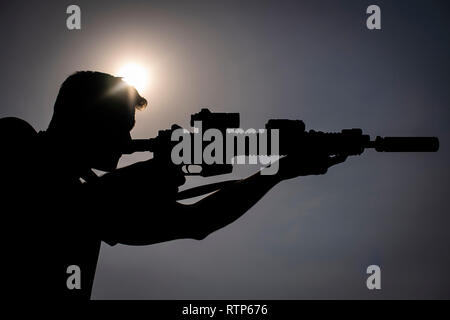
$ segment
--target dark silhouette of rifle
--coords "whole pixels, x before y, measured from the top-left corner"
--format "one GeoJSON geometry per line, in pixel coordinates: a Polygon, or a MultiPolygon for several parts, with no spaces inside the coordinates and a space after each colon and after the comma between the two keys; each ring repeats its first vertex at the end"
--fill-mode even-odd
{"type": "MultiPolygon", "coordinates": [[[[351,155],[361,155],[366,148],[374,149],[378,152],[436,152],[439,148],[439,141],[437,137],[382,137],[378,136],[373,140],[359,128],[345,129],[340,132],[329,133],[311,130],[306,131],[304,122],[300,120],[280,119],[270,119],[265,126],[268,132],[278,128],[279,136],[279,156],[287,155],[318,154],[330,156],[342,154],[351,155]]],[[[172,148],[179,142],[171,140],[172,132],[179,126],[174,126],[167,130],[160,130],[157,137],[149,139],[135,139],[122,152],[128,154],[136,152],[149,151],[153,153],[155,159],[161,159],[165,161],[170,161],[172,148]]],[[[202,130],[214,128],[225,134],[228,129],[239,128],[239,113],[219,113],[211,112],[207,109],[202,109],[200,112],[191,116],[191,126],[194,126],[195,121],[202,121],[202,130]]],[[[178,165],[185,175],[196,175],[207,177],[230,173],[232,172],[232,164],[224,160],[224,164],[201,164],[201,170],[189,171],[184,164],[178,165]]],[[[229,180],[221,182],[195,187],[178,193],[178,200],[194,197],[214,191],[237,180],[229,180]]],[[[250,148],[246,139],[245,150],[245,155],[250,155],[250,148]]],[[[268,154],[271,154],[271,142],[268,138],[268,154]]],[[[235,145],[234,156],[239,155],[235,145]]]]}

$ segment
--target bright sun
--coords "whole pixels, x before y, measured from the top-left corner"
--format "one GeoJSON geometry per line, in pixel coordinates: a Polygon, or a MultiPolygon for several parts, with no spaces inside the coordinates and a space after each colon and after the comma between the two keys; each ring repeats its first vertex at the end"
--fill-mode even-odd
{"type": "Polygon", "coordinates": [[[134,63],[129,63],[121,68],[116,75],[123,78],[124,81],[133,86],[140,92],[146,88],[148,80],[146,69],[141,66],[134,63]]]}

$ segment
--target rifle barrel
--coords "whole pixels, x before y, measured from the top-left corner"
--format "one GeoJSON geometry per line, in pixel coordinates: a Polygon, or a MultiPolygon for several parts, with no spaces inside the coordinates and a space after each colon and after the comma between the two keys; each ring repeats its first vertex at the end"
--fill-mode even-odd
{"type": "Polygon", "coordinates": [[[375,148],[376,151],[381,152],[434,152],[438,151],[439,147],[439,141],[437,137],[378,137],[374,141],[370,141],[364,148],[375,148]]]}

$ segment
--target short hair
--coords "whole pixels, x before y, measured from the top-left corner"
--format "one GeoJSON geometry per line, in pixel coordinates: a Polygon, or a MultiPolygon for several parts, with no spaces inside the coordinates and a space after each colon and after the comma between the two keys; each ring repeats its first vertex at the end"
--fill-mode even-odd
{"type": "Polygon", "coordinates": [[[68,132],[98,125],[103,125],[107,123],[119,124],[124,125],[125,123],[130,126],[130,131],[134,124],[135,109],[142,109],[146,107],[147,101],[145,98],[141,97],[135,88],[126,84],[120,77],[116,77],[105,73],[93,71],[78,71],[67,78],[61,86],[55,102],[53,115],[47,131],[68,132]]]}

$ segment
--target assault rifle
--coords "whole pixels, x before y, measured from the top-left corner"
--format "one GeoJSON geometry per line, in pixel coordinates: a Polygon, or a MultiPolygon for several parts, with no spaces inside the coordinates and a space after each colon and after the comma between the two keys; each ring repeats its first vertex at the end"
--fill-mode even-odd
{"type": "MultiPolygon", "coordinates": [[[[181,153],[188,153],[188,161],[176,164],[185,175],[196,175],[207,177],[230,173],[232,172],[233,164],[232,157],[241,156],[260,155],[262,151],[265,155],[288,155],[317,154],[330,156],[339,154],[356,155],[362,154],[364,150],[369,148],[379,152],[436,152],[439,148],[439,141],[437,137],[382,137],[378,136],[373,140],[359,128],[345,129],[340,132],[329,133],[311,130],[306,132],[305,123],[301,120],[279,119],[271,119],[266,124],[265,148],[261,148],[262,135],[260,131],[247,132],[243,130],[237,131],[240,122],[239,113],[216,113],[204,108],[200,112],[192,115],[190,124],[194,128],[194,132],[183,131],[193,143],[188,145],[190,149],[182,151],[181,153]],[[221,150],[213,150],[212,155],[217,160],[212,163],[199,162],[194,159],[196,152],[203,153],[208,144],[215,142],[217,143],[218,135],[222,135],[221,150]],[[223,138],[230,134],[230,132],[234,132],[232,139],[242,142],[233,145],[231,150],[225,150],[227,146],[223,138]],[[205,143],[203,136],[195,138],[195,136],[212,129],[214,130],[215,140],[205,143]],[[273,139],[268,139],[277,131],[277,148],[275,148],[273,139]],[[253,149],[250,137],[254,133],[256,144],[253,149]],[[195,132],[199,124],[201,125],[200,132],[195,132]],[[244,137],[241,141],[238,137],[239,133],[244,137]],[[195,142],[202,144],[195,147],[195,142]],[[191,170],[192,165],[195,169],[191,170]]],[[[183,130],[177,126],[167,130],[160,130],[157,137],[149,139],[136,139],[122,152],[126,154],[137,152],[148,151],[152,152],[155,159],[173,162],[173,148],[180,142],[172,137],[175,130],[183,130]]],[[[235,180],[231,180],[186,190],[179,193],[178,199],[184,199],[215,190],[235,180]]]]}

